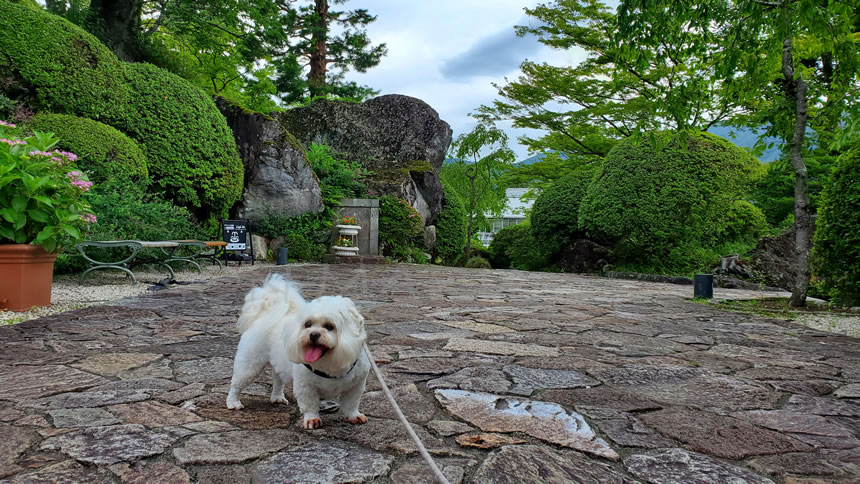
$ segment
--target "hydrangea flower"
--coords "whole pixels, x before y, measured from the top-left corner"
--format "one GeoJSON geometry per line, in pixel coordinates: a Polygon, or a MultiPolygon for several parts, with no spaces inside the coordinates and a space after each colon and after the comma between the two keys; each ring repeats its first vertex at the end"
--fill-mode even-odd
{"type": "Polygon", "coordinates": [[[71,182],[71,184],[77,187],[83,191],[89,191],[92,186],[92,182],[87,181],[78,179],[76,179],[71,182]]]}
{"type": "Polygon", "coordinates": [[[50,152],[42,151],[34,150],[36,151],[30,151],[28,154],[31,156],[36,156],[51,157],[54,155],[50,152]]]}
{"type": "Polygon", "coordinates": [[[3,126],[11,128],[16,128],[16,125],[12,123],[7,122],[2,120],[0,120],[0,126],[3,126]]]}
{"type": "Polygon", "coordinates": [[[85,214],[80,216],[80,218],[89,224],[95,223],[97,222],[97,218],[95,214],[85,214]]]}

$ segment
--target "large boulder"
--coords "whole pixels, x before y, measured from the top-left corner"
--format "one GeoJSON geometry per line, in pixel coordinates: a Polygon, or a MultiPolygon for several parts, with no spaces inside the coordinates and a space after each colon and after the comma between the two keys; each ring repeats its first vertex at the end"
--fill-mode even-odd
{"type": "MultiPolygon", "coordinates": [[[[787,290],[792,290],[796,276],[796,272],[794,268],[794,262],[796,258],[794,253],[795,245],[795,230],[793,226],[777,236],[764,237],[760,239],[750,258],[752,262],[753,269],[763,283],[787,290]]],[[[810,231],[814,232],[814,225],[810,231]]]]}
{"type": "Polygon", "coordinates": [[[290,217],[309,212],[319,213],[324,208],[319,184],[307,160],[304,150],[295,138],[274,119],[263,114],[247,110],[222,98],[217,98],[216,103],[232,131],[244,166],[245,173],[242,197],[236,207],[236,215],[240,218],[259,219],[271,214],[290,217]]]}
{"type": "Polygon", "coordinates": [[[429,105],[418,99],[401,95],[384,95],[359,104],[332,100],[318,100],[306,106],[275,114],[278,120],[306,146],[315,143],[329,145],[334,156],[361,163],[362,167],[373,173],[366,182],[369,189],[385,194],[394,194],[406,199],[421,215],[426,226],[432,224],[441,211],[443,195],[439,172],[451,142],[452,130],[429,105]]]}

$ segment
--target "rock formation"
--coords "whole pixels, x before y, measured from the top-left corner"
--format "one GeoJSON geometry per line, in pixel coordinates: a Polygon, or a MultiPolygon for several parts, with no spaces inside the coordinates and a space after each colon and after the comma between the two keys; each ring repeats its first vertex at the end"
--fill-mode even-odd
{"type": "Polygon", "coordinates": [[[384,95],[359,104],[340,101],[318,100],[306,106],[273,115],[304,144],[319,143],[329,145],[334,156],[361,163],[362,167],[373,173],[366,182],[369,189],[382,194],[396,194],[406,199],[421,215],[426,225],[432,224],[440,212],[443,195],[439,172],[451,141],[452,132],[450,126],[439,118],[438,113],[421,100],[403,95],[384,95]]]}
{"type": "Polygon", "coordinates": [[[290,217],[309,212],[319,212],[323,210],[323,205],[320,187],[309,165],[304,151],[295,138],[276,120],[263,114],[246,110],[219,97],[216,102],[233,133],[245,169],[244,188],[242,197],[235,209],[239,218],[257,219],[273,214],[290,217]]]}

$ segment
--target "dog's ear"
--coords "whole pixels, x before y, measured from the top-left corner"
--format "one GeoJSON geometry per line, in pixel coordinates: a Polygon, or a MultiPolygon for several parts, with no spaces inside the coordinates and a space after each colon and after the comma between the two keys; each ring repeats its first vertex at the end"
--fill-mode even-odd
{"type": "Polygon", "coordinates": [[[365,332],[365,320],[353,302],[350,299],[346,311],[349,317],[353,322],[353,328],[355,335],[362,338],[366,337],[365,332]]]}

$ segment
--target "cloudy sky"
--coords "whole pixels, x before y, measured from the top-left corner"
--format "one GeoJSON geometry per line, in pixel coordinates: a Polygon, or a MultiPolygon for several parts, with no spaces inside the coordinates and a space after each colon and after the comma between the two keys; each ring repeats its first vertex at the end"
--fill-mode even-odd
{"type": "MultiPolygon", "coordinates": [[[[519,65],[523,60],[546,61],[558,65],[579,63],[583,57],[583,53],[553,50],[538,43],[535,37],[517,38],[512,27],[526,24],[531,20],[524,14],[524,8],[543,3],[537,0],[352,0],[335,8],[365,8],[378,19],[367,28],[373,43],[385,42],[390,52],[379,65],[365,74],[349,73],[347,79],[371,86],[385,94],[404,94],[422,99],[439,112],[441,118],[451,125],[455,137],[471,130],[476,123],[468,114],[483,104],[488,104],[498,97],[493,82],[503,84],[505,78],[514,79],[519,75],[519,65]]],[[[520,160],[528,157],[527,150],[516,142],[516,137],[525,131],[508,129],[512,147],[520,160]]]]}

